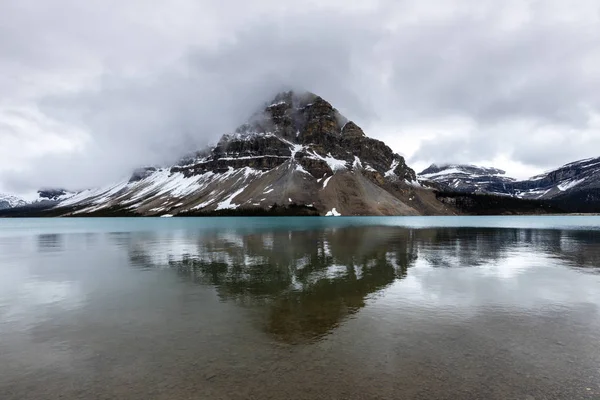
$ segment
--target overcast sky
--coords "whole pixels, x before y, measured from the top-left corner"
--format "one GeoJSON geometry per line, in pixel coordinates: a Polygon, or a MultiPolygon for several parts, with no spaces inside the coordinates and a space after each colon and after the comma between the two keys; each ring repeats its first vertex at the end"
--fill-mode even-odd
{"type": "Polygon", "coordinates": [[[167,162],[188,151],[211,143],[240,123],[275,92],[285,88],[305,89],[319,94],[362,127],[368,135],[385,141],[418,171],[433,162],[473,163],[504,168],[512,176],[523,178],[570,161],[600,155],[600,3],[596,0],[379,0],[323,0],[286,2],[279,0],[162,0],[0,0],[0,191],[23,194],[44,186],[79,188],[101,185],[126,175],[136,166],[167,162]]]}

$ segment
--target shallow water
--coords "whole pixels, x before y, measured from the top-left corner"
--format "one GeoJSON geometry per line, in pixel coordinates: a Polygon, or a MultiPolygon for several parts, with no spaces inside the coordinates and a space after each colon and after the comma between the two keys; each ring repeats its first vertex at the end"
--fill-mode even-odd
{"type": "Polygon", "coordinates": [[[0,399],[405,399],[600,399],[600,217],[413,217],[409,218],[226,218],[118,219],[0,219],[0,399]]]}

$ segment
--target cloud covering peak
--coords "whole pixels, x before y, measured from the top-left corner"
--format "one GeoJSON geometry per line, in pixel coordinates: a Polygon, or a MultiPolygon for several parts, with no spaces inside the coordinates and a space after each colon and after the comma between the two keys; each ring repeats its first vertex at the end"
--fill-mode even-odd
{"type": "Polygon", "coordinates": [[[49,186],[76,188],[100,185],[127,174],[138,165],[167,163],[189,151],[204,146],[236,128],[279,90],[308,90],[323,97],[365,129],[366,134],[384,140],[419,168],[434,162],[485,163],[505,169],[509,175],[523,176],[579,158],[600,154],[600,69],[600,13],[597,1],[581,0],[575,8],[562,1],[429,0],[373,1],[301,1],[290,4],[269,0],[252,2],[179,0],[164,2],[91,0],[84,3],[72,0],[0,2],[0,127],[0,189],[19,193],[49,186]]]}

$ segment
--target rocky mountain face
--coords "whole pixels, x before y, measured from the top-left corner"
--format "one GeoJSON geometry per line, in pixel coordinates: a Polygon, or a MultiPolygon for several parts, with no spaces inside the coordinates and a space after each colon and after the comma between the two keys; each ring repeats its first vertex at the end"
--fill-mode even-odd
{"type": "Polygon", "coordinates": [[[8,209],[13,208],[20,207],[26,205],[27,203],[26,201],[15,196],[4,194],[0,194],[0,210],[8,209]]]}
{"type": "Polygon", "coordinates": [[[42,189],[38,191],[38,199],[35,201],[59,201],[64,200],[71,197],[77,193],[73,192],[60,188],[45,188],[47,189],[42,189]]]}
{"type": "Polygon", "coordinates": [[[189,155],[173,166],[162,168],[150,167],[137,169],[130,178],[105,188],[84,191],[68,198],[61,199],[61,193],[46,193],[50,197],[60,199],[53,211],[55,215],[109,214],[113,212],[160,216],[217,214],[238,212],[247,213],[293,207],[318,215],[400,215],[451,214],[456,211],[437,200],[431,190],[424,189],[419,185],[415,172],[407,166],[403,157],[395,153],[383,142],[367,137],[360,127],[340,114],[330,103],[315,94],[286,92],[279,95],[232,133],[224,135],[214,147],[189,155]]]}
{"type": "Polygon", "coordinates": [[[518,183],[515,188],[515,195],[521,198],[532,198],[551,199],[560,204],[579,212],[600,212],[600,157],[582,160],[567,164],[559,168],[518,183]]]}
{"type": "Polygon", "coordinates": [[[487,168],[459,165],[447,165],[440,167],[433,165],[420,173],[417,177],[422,184],[436,187],[442,190],[469,193],[483,193],[510,196],[523,199],[531,199],[550,200],[572,211],[585,212],[600,211],[600,157],[582,160],[567,164],[559,168],[531,178],[526,180],[518,180],[504,176],[504,171],[493,168],[487,168]]]}

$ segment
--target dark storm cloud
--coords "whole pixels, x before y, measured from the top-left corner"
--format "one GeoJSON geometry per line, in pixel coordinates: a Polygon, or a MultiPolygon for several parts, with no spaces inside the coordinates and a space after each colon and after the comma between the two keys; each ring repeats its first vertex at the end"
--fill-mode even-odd
{"type": "Polygon", "coordinates": [[[184,153],[198,149],[236,127],[278,91],[291,88],[316,92],[334,104],[342,113],[365,127],[369,135],[379,137],[382,126],[401,132],[388,141],[396,149],[405,149],[404,143],[418,143],[408,156],[414,162],[475,162],[503,155],[512,161],[542,168],[600,153],[600,140],[592,133],[599,129],[600,33],[597,3],[583,0],[575,10],[558,1],[494,1],[456,0],[444,3],[424,1],[300,2],[289,6],[276,1],[226,2],[180,0],[164,3],[53,0],[36,9],[37,1],[0,4],[0,84],[5,97],[0,102],[0,138],[6,145],[0,151],[0,183],[18,192],[50,185],[81,187],[99,185],[126,174],[138,165],[170,162],[184,153]],[[466,122],[445,133],[443,122],[454,117],[466,122]],[[15,109],[24,110],[22,118],[4,117],[15,109]],[[14,136],[28,137],[27,146],[20,146],[14,136]]]}

